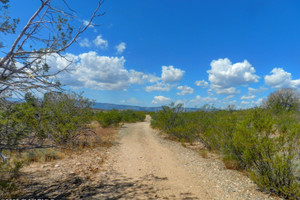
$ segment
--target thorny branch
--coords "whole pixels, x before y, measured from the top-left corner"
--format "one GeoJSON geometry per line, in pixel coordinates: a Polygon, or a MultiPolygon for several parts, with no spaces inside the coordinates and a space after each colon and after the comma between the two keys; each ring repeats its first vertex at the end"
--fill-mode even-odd
{"type": "Polygon", "coordinates": [[[17,36],[10,49],[0,61],[0,98],[3,98],[5,95],[13,93],[23,93],[31,89],[39,89],[44,90],[61,89],[61,86],[59,82],[54,81],[59,73],[66,71],[66,68],[57,70],[56,72],[49,72],[49,66],[45,67],[47,63],[45,57],[58,54],[63,57],[60,53],[64,51],[74,43],[78,38],[92,23],[94,19],[105,14],[103,13],[99,13],[100,8],[103,3],[103,0],[99,0],[97,6],[86,24],[80,24],[77,29],[76,27],[70,23],[76,18],[76,12],[72,10],[65,0],[63,1],[63,5],[67,8],[65,10],[57,8],[53,5],[54,0],[41,0],[41,5],[32,16],[17,36]]]}

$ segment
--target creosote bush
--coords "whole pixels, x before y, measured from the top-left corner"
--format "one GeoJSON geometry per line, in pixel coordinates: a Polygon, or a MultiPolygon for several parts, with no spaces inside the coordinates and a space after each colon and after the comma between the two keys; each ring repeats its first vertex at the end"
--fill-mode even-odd
{"type": "Polygon", "coordinates": [[[95,119],[105,128],[112,126],[114,127],[118,127],[121,122],[132,123],[139,121],[144,121],[146,116],[144,112],[140,111],[124,110],[125,111],[112,110],[110,111],[102,111],[95,114],[95,119]]]}
{"type": "Polygon", "coordinates": [[[195,112],[184,112],[180,105],[171,104],[170,106],[163,106],[161,110],[152,114],[152,118],[151,125],[162,130],[166,133],[176,137],[181,141],[188,139],[191,141],[196,140],[200,141],[209,149],[222,153],[225,166],[230,169],[242,170],[246,170],[250,172],[252,180],[263,190],[271,192],[290,199],[300,199],[300,187],[298,169],[300,151],[300,124],[299,117],[300,113],[296,110],[286,110],[286,112],[276,112],[272,109],[259,108],[255,108],[244,110],[219,110],[212,107],[204,107],[200,110],[195,112]]]}

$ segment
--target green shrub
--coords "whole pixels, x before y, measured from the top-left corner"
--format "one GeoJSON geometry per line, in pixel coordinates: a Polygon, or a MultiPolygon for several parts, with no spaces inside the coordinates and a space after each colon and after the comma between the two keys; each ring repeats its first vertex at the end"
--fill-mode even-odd
{"type": "Polygon", "coordinates": [[[288,198],[299,199],[299,185],[295,180],[295,176],[293,173],[294,164],[293,159],[297,152],[297,143],[299,140],[299,132],[300,134],[299,124],[296,124],[288,129],[278,123],[272,116],[269,111],[257,108],[258,109],[249,110],[243,121],[237,123],[232,139],[232,145],[227,147],[229,151],[225,151],[224,153],[238,162],[241,166],[250,170],[252,179],[261,189],[269,191],[288,198]],[[278,127],[282,127],[279,131],[278,127]]]}
{"type": "Polygon", "coordinates": [[[124,110],[126,111],[121,111],[120,113],[121,117],[121,121],[124,122],[133,123],[139,121],[144,121],[146,116],[144,112],[140,111],[124,110]]]}
{"type": "Polygon", "coordinates": [[[86,124],[91,121],[92,113],[90,107],[92,103],[91,103],[89,99],[83,98],[81,94],[77,94],[73,92],[65,93],[60,93],[52,92],[44,94],[44,99],[41,106],[42,110],[40,117],[42,120],[36,131],[42,132],[46,135],[51,137],[54,141],[60,144],[65,144],[69,142],[77,136],[78,136],[80,130],[86,128],[86,124]]]}
{"type": "Polygon", "coordinates": [[[274,110],[256,108],[245,110],[235,110],[231,109],[227,110],[205,109],[201,111],[193,112],[184,112],[181,106],[172,104],[169,106],[163,106],[161,111],[152,114],[151,125],[162,130],[166,133],[175,136],[181,141],[188,141],[199,140],[209,149],[219,150],[223,155],[223,160],[226,167],[232,169],[238,169],[249,170],[253,181],[262,189],[282,196],[286,198],[299,199],[300,190],[299,180],[300,182],[299,172],[300,168],[296,164],[299,163],[300,135],[300,121],[299,112],[286,112],[274,113],[274,110]]]}
{"type": "Polygon", "coordinates": [[[97,121],[105,128],[110,126],[114,126],[117,127],[121,121],[121,116],[119,112],[115,110],[113,110],[111,111],[101,112],[97,113],[96,118],[97,121]]]}
{"type": "Polygon", "coordinates": [[[16,198],[18,197],[16,193],[15,192],[17,188],[16,182],[16,178],[18,178],[20,174],[19,172],[23,165],[22,166],[22,162],[18,161],[15,161],[11,164],[7,164],[0,162],[0,196],[3,198],[16,198]]]}

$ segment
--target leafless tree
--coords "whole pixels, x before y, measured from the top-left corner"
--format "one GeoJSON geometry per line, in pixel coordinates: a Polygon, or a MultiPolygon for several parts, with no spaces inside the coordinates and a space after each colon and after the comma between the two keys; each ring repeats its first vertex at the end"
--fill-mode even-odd
{"type": "MultiPolygon", "coordinates": [[[[0,31],[5,35],[13,33],[17,34],[16,38],[9,49],[2,52],[2,57],[0,61],[0,99],[13,93],[24,94],[25,91],[39,89],[43,90],[53,89],[62,87],[55,77],[66,68],[54,71],[52,71],[47,63],[47,57],[50,55],[59,55],[74,43],[78,38],[89,26],[93,25],[93,20],[98,17],[104,14],[99,12],[103,0],[99,0],[94,11],[90,16],[89,20],[85,21],[81,20],[76,17],[76,12],[72,10],[65,0],[60,1],[52,0],[40,0],[40,6],[30,18],[24,27],[20,32],[16,33],[16,29],[19,19],[12,19],[6,15],[1,15],[0,18],[2,21],[0,25],[0,31]],[[74,22],[81,22],[77,27],[74,22]],[[60,7],[54,5],[56,3],[60,4],[60,7]]],[[[1,7],[2,11],[7,9],[9,0],[0,0],[1,7]]],[[[1,43],[2,50],[5,45],[3,40],[1,43]]]]}

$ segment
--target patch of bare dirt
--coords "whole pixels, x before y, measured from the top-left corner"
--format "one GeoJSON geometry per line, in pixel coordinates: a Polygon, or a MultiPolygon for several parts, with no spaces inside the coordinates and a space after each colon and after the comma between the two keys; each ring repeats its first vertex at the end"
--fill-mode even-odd
{"type": "Polygon", "coordinates": [[[101,128],[99,124],[93,122],[90,126],[94,129],[94,133],[86,134],[79,137],[79,149],[75,150],[64,150],[62,154],[64,158],[59,160],[54,160],[50,162],[46,162],[42,163],[36,162],[22,168],[20,177],[18,181],[20,197],[25,198],[43,198],[66,199],[80,198],[84,190],[92,185],[95,185],[100,182],[100,178],[103,173],[102,166],[107,157],[109,149],[113,144],[114,138],[118,130],[101,128]]]}

